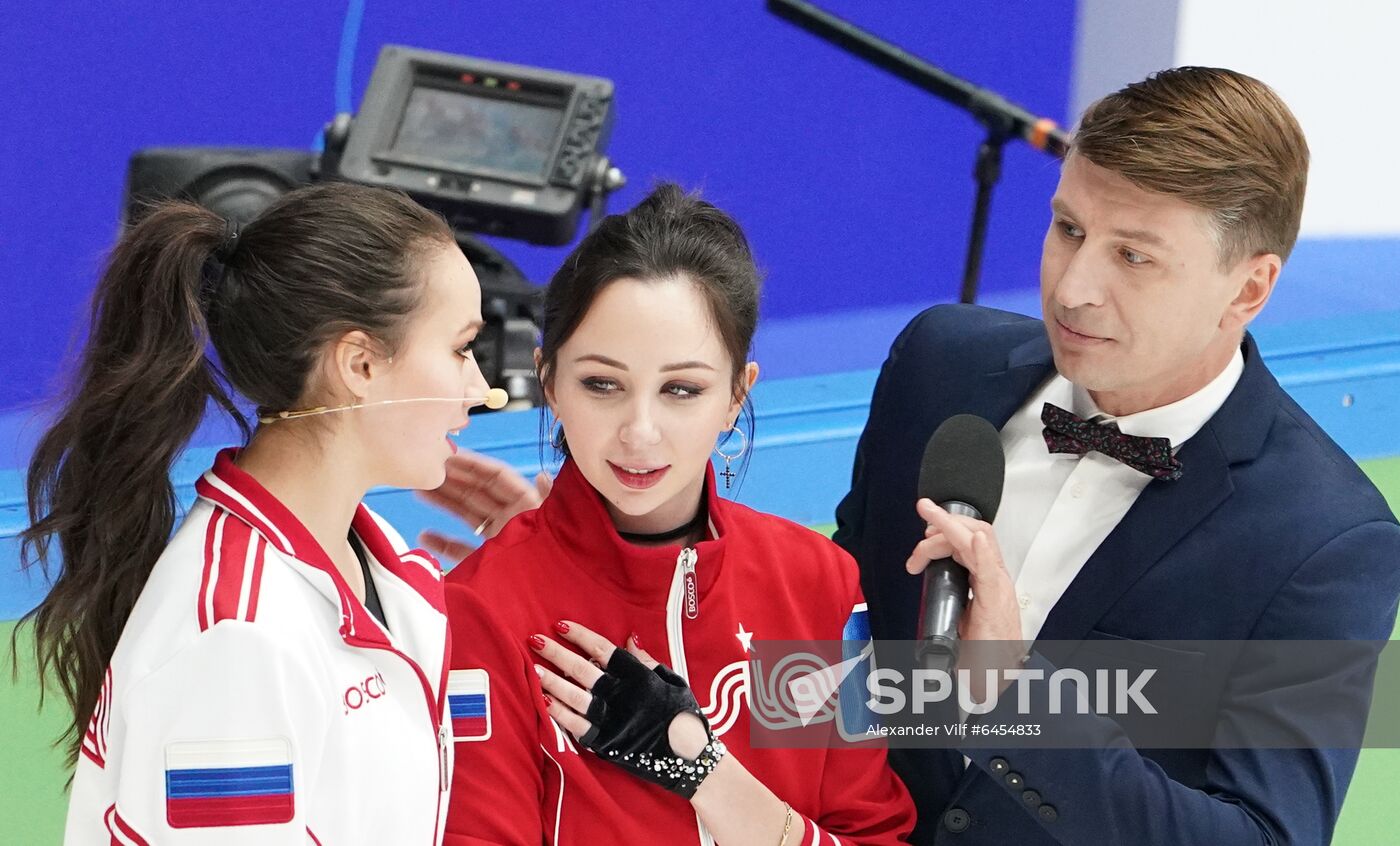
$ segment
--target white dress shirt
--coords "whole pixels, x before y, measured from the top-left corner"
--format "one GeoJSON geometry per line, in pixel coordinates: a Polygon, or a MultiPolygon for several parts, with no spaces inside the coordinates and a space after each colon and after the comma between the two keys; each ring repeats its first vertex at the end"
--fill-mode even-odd
{"type": "Polygon", "coordinates": [[[1093,553],[1117,525],[1152,478],[1096,451],[1081,456],[1050,453],[1043,438],[1042,407],[1048,401],[1083,418],[1115,423],[1125,435],[1169,438],[1174,453],[1218,411],[1237,383],[1245,365],[1239,350],[1219,376],[1195,393],[1168,405],[1121,417],[1110,416],[1098,409],[1088,392],[1056,374],[1016,412],[1002,429],[1001,438],[1007,459],[1003,498],[993,526],[1008,570],[1015,585],[1020,607],[1023,639],[1034,641],[1050,612],[1093,553]]]}

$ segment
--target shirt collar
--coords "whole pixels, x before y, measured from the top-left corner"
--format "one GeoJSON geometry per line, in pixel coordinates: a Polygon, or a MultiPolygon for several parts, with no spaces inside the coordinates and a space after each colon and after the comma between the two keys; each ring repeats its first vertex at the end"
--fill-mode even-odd
{"type": "Polygon", "coordinates": [[[1239,381],[1244,368],[1243,352],[1238,347],[1225,369],[1206,385],[1194,393],[1170,404],[1119,417],[1109,415],[1099,409],[1087,390],[1077,384],[1072,386],[1072,412],[1086,420],[1098,417],[1101,422],[1114,422],[1122,433],[1133,436],[1168,438],[1174,451],[1198,432],[1222,406],[1239,381]]]}
{"type": "MultiPolygon", "coordinates": [[[[589,483],[573,460],[569,459],[564,464],[540,510],[540,517],[570,562],[606,584],[625,599],[636,604],[652,604],[669,592],[682,546],[678,545],[651,547],[629,543],[620,537],[599,493],[589,483]]],[[[707,465],[703,495],[708,504],[709,526],[707,538],[696,545],[697,560],[695,572],[699,593],[705,593],[718,576],[727,544],[727,502],[717,495],[713,465],[707,465]]]]}
{"type": "MultiPolygon", "coordinates": [[[[196,482],[196,494],[246,523],[272,547],[306,567],[302,574],[335,604],[339,603],[342,619],[341,636],[388,643],[388,636],[355,596],[325,551],[306,527],[286,506],[249,474],[234,463],[240,449],[230,447],[217,453],[214,466],[196,482]]],[[[361,541],[367,553],[391,574],[405,582],[439,610],[444,608],[440,584],[440,566],[430,554],[422,550],[412,550],[400,555],[369,509],[360,502],[350,528],[361,541]]]]}

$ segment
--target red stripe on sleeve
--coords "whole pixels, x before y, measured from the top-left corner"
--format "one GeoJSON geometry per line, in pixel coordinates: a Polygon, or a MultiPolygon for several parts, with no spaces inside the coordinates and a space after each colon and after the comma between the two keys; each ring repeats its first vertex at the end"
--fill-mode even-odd
{"type": "Polygon", "coordinates": [[[219,525],[226,520],[224,511],[215,509],[207,525],[204,549],[204,557],[200,588],[197,594],[197,613],[199,629],[204,632],[213,622],[208,618],[207,601],[211,572],[215,567],[218,550],[215,546],[219,525]]]}
{"type": "Polygon", "coordinates": [[[263,571],[264,559],[267,554],[267,541],[259,535],[256,539],[256,548],[254,552],[253,571],[247,607],[246,619],[250,622],[255,620],[257,611],[261,580],[263,571]]]}
{"type": "Polygon", "coordinates": [[[104,759],[108,748],[107,742],[110,729],[111,707],[113,692],[113,680],[111,666],[106,669],[102,697],[103,707],[102,718],[97,728],[98,751],[104,759]]]}
{"type": "Polygon", "coordinates": [[[252,541],[252,529],[240,520],[225,520],[218,555],[217,575],[212,586],[214,623],[227,619],[240,619],[239,608],[249,545],[252,541]]]}
{"type": "Polygon", "coordinates": [[[121,817],[114,803],[103,813],[103,820],[111,838],[110,843],[114,846],[149,846],[148,841],[138,834],[121,817]]]}
{"type": "Polygon", "coordinates": [[[114,805],[113,819],[120,833],[137,846],[149,846],[149,842],[134,831],[122,818],[118,810],[117,812],[114,805]]]}

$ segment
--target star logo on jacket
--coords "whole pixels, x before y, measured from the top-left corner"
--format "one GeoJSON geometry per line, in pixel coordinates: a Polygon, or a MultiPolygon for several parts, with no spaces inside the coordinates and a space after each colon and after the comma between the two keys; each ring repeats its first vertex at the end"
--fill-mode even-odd
{"type": "Polygon", "coordinates": [[[752,651],[751,647],[751,643],[754,633],[745,630],[741,621],[738,627],[738,631],[735,635],[746,654],[752,651]]]}

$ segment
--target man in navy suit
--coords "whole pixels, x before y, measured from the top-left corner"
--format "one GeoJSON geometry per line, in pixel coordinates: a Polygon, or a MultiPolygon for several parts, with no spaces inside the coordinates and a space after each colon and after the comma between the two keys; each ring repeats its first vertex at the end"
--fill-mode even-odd
{"type": "MultiPolygon", "coordinates": [[[[1400,589],[1400,530],[1384,500],[1356,466],[1279,387],[1245,329],[1267,302],[1298,232],[1308,165],[1307,143],[1288,108],[1261,82],[1227,70],[1180,67],[1108,96],[1086,110],[1054,197],[1041,270],[1043,321],[972,306],[937,306],[916,317],[896,340],[880,375],[856,459],[851,490],[839,506],[836,540],[858,559],[875,639],[915,639],[923,568],[928,560],[952,556],[969,570],[974,597],[960,625],[963,641],[1386,640],[1392,632],[1400,589]],[[976,414],[998,426],[1008,461],[1003,501],[993,527],[916,500],[920,461],[928,436],[948,417],[976,414]]],[[[1355,748],[1135,750],[1110,718],[1076,714],[1083,749],[894,749],[891,758],[920,805],[915,842],[1032,844],[1321,843],[1329,841],[1357,758],[1355,748]]],[[[1307,725],[1285,690],[1249,690],[1249,679],[1220,680],[1221,714],[1253,694],[1272,695],[1266,718],[1279,726],[1307,725]]],[[[1191,670],[1191,654],[1146,644],[1159,667],[1191,670]]],[[[1364,720],[1369,678],[1340,707],[1364,720]]],[[[1054,670],[1034,648],[1015,664],[1054,670]]]]}

